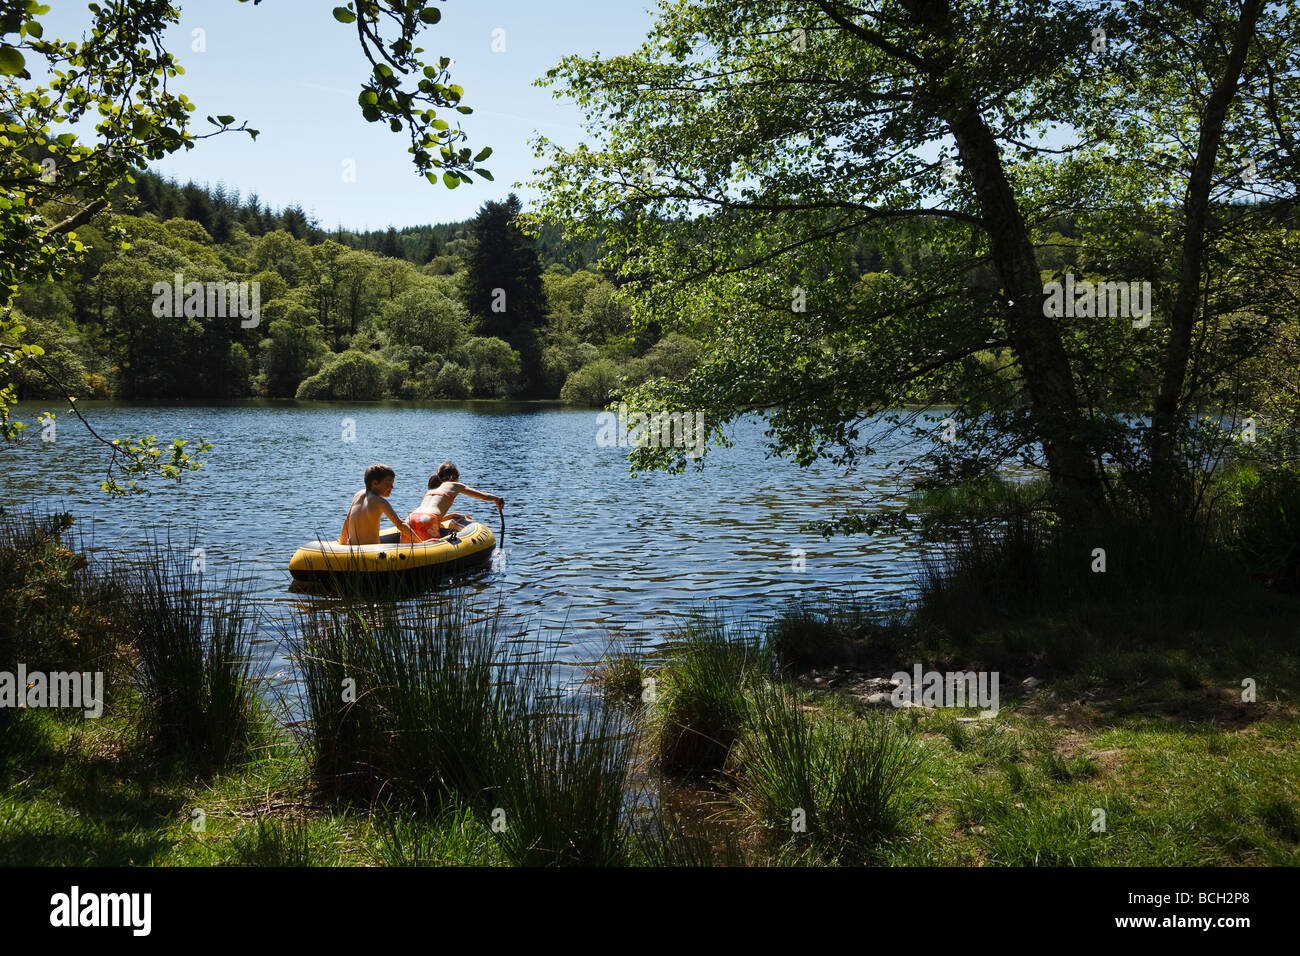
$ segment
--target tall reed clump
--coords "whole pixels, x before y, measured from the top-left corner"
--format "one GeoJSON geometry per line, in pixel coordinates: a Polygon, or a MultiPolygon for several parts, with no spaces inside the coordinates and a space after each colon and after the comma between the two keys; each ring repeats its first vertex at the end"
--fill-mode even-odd
{"type": "Polygon", "coordinates": [[[914,780],[924,761],[923,751],[898,723],[880,715],[863,719],[841,716],[824,716],[805,709],[792,690],[774,682],[756,687],[749,702],[748,730],[737,747],[738,802],[756,818],[797,838],[802,832],[826,858],[845,863],[867,862],[881,843],[901,831],[915,798],[914,780]]]}
{"type": "Polygon", "coordinates": [[[667,770],[683,772],[713,772],[723,768],[732,745],[743,729],[747,710],[745,690],[774,673],[775,657],[761,634],[745,631],[730,632],[725,622],[717,618],[695,617],[671,634],[665,653],[666,663],[659,673],[656,691],[657,749],[660,764],[667,770]]]}
{"type": "MultiPolygon", "coordinates": [[[[301,614],[290,640],[304,684],[315,782],[324,793],[343,801],[385,805],[384,816],[427,817],[471,809],[495,839],[502,859],[524,865],[626,863],[630,837],[622,815],[634,738],[617,706],[570,693],[557,678],[554,657],[508,659],[501,609],[475,619],[461,593],[429,597],[418,606],[335,604],[301,614]]],[[[395,846],[416,840],[405,823],[391,828],[395,846]]]]}
{"type": "Polygon", "coordinates": [[[267,726],[267,710],[256,685],[262,674],[256,655],[257,631],[248,583],[228,573],[217,587],[206,587],[203,572],[191,564],[189,549],[179,551],[154,540],[142,561],[121,567],[118,575],[122,583],[119,610],[128,624],[136,653],[135,682],[144,701],[143,730],[161,758],[186,762],[205,770],[216,770],[246,756],[259,741],[267,726]]]}
{"type": "Polygon", "coordinates": [[[805,598],[789,601],[781,614],[767,626],[767,641],[781,667],[816,667],[836,664],[861,667],[870,666],[875,660],[892,658],[908,635],[905,609],[897,607],[882,611],[855,598],[835,602],[805,598]]]}
{"type": "Polygon", "coordinates": [[[472,800],[493,790],[496,731],[510,712],[511,696],[496,674],[495,659],[499,641],[499,614],[473,621],[463,602],[443,597],[423,605],[418,613],[392,604],[369,605],[348,601],[300,613],[290,640],[304,685],[311,730],[307,743],[312,752],[315,782],[324,793],[343,801],[368,803],[381,798],[397,803],[441,805],[455,793],[472,800]]]}
{"type": "Polygon", "coordinates": [[[530,707],[499,741],[499,765],[505,776],[497,795],[500,805],[493,809],[500,845],[507,858],[517,865],[626,865],[633,855],[633,840],[625,805],[625,794],[635,739],[621,711],[601,698],[586,698],[559,705],[553,710],[530,707]]]}
{"type": "Polygon", "coordinates": [[[943,542],[940,556],[921,558],[917,580],[920,619],[956,631],[1015,613],[1035,605],[1040,599],[1046,562],[1046,534],[1040,523],[1032,517],[1017,513],[1007,518],[1000,528],[993,529],[982,527],[961,531],[954,537],[943,542]]]}

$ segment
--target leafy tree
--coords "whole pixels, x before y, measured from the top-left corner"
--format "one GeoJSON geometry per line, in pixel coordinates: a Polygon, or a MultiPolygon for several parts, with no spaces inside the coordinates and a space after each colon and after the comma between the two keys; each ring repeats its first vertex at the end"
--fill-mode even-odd
{"type": "Polygon", "coordinates": [[[58,383],[62,383],[75,396],[82,397],[93,393],[88,372],[80,355],[66,344],[67,333],[50,320],[26,316],[16,310],[14,315],[18,322],[24,324],[32,335],[52,344],[46,351],[40,369],[29,363],[17,369],[15,385],[18,399],[49,398],[63,398],[63,392],[58,383]]]}
{"type": "Polygon", "coordinates": [[[404,293],[382,307],[382,316],[394,343],[422,346],[430,351],[447,353],[458,351],[467,334],[468,314],[463,305],[433,287],[421,286],[404,293]]]}
{"type": "Polygon", "coordinates": [[[281,229],[263,234],[254,244],[254,258],[259,269],[270,269],[276,271],[289,285],[296,285],[310,270],[310,251],[286,232],[281,229]]]}
{"type": "MultiPolygon", "coordinates": [[[[194,146],[196,141],[231,129],[257,134],[230,116],[207,117],[214,130],[201,136],[189,129],[193,103],[169,91],[167,81],[182,70],[164,42],[165,30],[179,19],[170,2],[108,0],[90,6],[91,23],[81,43],[46,38],[41,20],[50,8],[32,0],[0,0],[0,113],[6,121],[0,134],[0,347],[7,359],[5,377],[0,380],[0,430],[6,440],[16,437],[23,425],[10,417],[18,364],[41,365],[42,344],[23,336],[28,330],[9,309],[21,283],[58,279],[85,250],[75,231],[112,206],[117,189],[150,161],[194,146]],[[44,58],[49,85],[33,84],[28,58],[44,58]],[[93,122],[94,137],[72,131],[93,122]]],[[[448,188],[469,180],[470,170],[490,180],[489,172],[474,167],[491,153],[487,148],[471,158],[468,147],[456,147],[465,135],[437,114],[444,107],[468,114],[461,87],[448,83],[450,58],[426,66],[415,43],[422,28],[439,20],[439,12],[419,0],[358,0],[333,12],[336,19],[354,25],[371,73],[358,99],[367,121],[386,119],[395,131],[409,130],[414,165],[432,181],[439,169],[448,188]]],[[[96,435],[112,452],[104,490],[124,492],[149,473],[175,477],[200,465],[177,439],[170,458],[162,458],[154,440],[111,442],[96,435]],[[114,477],[113,467],[121,467],[131,480],[121,486],[114,477]]],[[[164,217],[177,214],[164,206],[164,217]]]]}
{"type": "Polygon", "coordinates": [[[560,397],[564,402],[593,406],[604,406],[620,386],[620,375],[618,367],[610,359],[599,359],[584,366],[570,375],[561,390],[560,397]]]}
{"type": "Polygon", "coordinates": [[[543,351],[541,361],[544,385],[547,395],[558,395],[571,374],[584,366],[596,361],[600,356],[596,346],[578,341],[576,337],[566,334],[552,336],[552,342],[543,351]]]}
{"type": "Polygon", "coordinates": [[[472,395],[478,398],[508,398],[515,392],[519,380],[521,363],[519,354],[504,341],[494,337],[472,337],[465,343],[464,352],[469,370],[472,395]]]}
{"type": "MultiPolygon", "coordinates": [[[[1240,190],[1243,157],[1256,156],[1258,196],[1293,204],[1297,182],[1293,130],[1298,102],[1295,3],[1225,0],[1131,4],[892,0],[861,6],[835,0],[678,0],[665,6],[651,38],[634,55],[565,59],[547,75],[583,103],[598,145],[566,150],[538,141],[551,156],[540,217],[578,241],[601,239],[639,327],[681,331],[704,343],[702,363],[687,379],[649,381],[628,398],[644,405],[707,410],[712,429],[750,410],[767,414],[772,448],[804,465],[822,456],[846,464],[869,452],[858,431],[870,414],[941,394],[959,396],[962,443],[937,447],[926,461],[933,482],[967,481],[1020,457],[1047,470],[1061,511],[1074,519],[1140,492],[1153,506],[1189,504],[1180,470],[1194,443],[1179,427],[1256,345],[1225,332],[1244,299],[1205,291],[1212,274],[1242,284],[1226,246],[1212,264],[1212,241],[1228,221],[1237,247],[1269,248],[1264,217],[1232,214],[1225,206],[1240,190]],[[1106,280],[1151,280],[1155,295],[1150,328],[1096,315],[1050,316],[1040,253],[1065,218],[1081,222],[1084,261],[1106,280]],[[1007,354],[1017,384],[1011,391],[983,356],[1007,354]],[[1137,406],[1117,410],[1103,396],[1142,396],[1137,406]],[[1155,427],[1119,416],[1151,409],[1155,427]],[[1158,387],[1141,387],[1152,366],[1162,370],[1158,387]]],[[[645,448],[632,453],[639,466],[685,467],[679,450],[645,448]]]]}
{"type": "Polygon", "coordinates": [[[631,309],[619,298],[613,285],[603,280],[596,283],[589,291],[579,312],[574,319],[573,326],[577,335],[584,340],[599,344],[628,331],[631,324],[631,309]]]}
{"type": "Polygon", "coordinates": [[[271,301],[262,309],[268,320],[267,336],[260,344],[261,386],[269,397],[294,397],[302,381],[315,371],[328,351],[320,325],[309,311],[297,301],[291,299],[271,301]]]}
{"type": "Polygon", "coordinates": [[[656,377],[666,377],[672,379],[683,379],[694,369],[700,354],[700,343],[678,333],[672,333],[659,341],[646,352],[645,359],[652,375],[656,377]]]}
{"type": "Polygon", "coordinates": [[[471,392],[472,384],[470,371],[457,363],[450,361],[441,366],[434,383],[432,398],[463,399],[468,398],[471,392]]]}
{"type": "Polygon", "coordinates": [[[549,313],[548,327],[556,332],[577,334],[577,317],[581,314],[592,290],[602,282],[595,273],[585,270],[581,270],[570,275],[548,273],[543,276],[543,287],[549,313]]]}
{"type": "Polygon", "coordinates": [[[295,397],[302,400],[376,401],[384,397],[387,386],[390,367],[379,356],[354,350],[348,350],[334,357],[323,366],[320,371],[302,382],[295,397]]]}

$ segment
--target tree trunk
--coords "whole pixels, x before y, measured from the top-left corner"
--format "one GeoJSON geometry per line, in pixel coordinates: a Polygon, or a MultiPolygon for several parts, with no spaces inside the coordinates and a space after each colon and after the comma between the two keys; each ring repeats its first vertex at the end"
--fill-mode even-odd
{"type": "Polygon", "coordinates": [[[1262,8],[1262,0],[1245,0],[1222,75],[1208,99],[1202,119],[1196,156],[1184,201],[1185,223],[1177,294],[1170,314],[1170,338],[1165,360],[1162,382],[1154,403],[1151,427],[1151,479],[1150,498],[1154,513],[1173,516],[1183,504],[1179,494],[1181,470],[1175,438],[1189,358],[1191,338],[1196,317],[1205,256],[1205,236],[1214,168],[1228,108],[1236,94],[1241,70],[1262,8]]]}
{"type": "Polygon", "coordinates": [[[997,142],[971,101],[956,106],[947,120],[967,172],[971,175],[994,262],[1008,298],[1009,338],[1024,375],[1026,389],[1039,430],[1052,485],[1061,493],[1063,509],[1077,518],[1105,507],[1104,483],[1081,431],[1083,423],[1069,363],[1056,323],[1043,313],[1044,292],[1033,245],[1013,191],[1003,169],[997,142]]]}

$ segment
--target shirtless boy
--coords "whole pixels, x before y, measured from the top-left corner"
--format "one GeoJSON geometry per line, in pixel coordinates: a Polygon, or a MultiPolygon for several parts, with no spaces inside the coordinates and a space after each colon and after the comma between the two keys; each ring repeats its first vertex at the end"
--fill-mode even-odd
{"type": "Polygon", "coordinates": [[[413,533],[408,525],[399,518],[387,500],[393,489],[396,473],[386,465],[376,464],[369,467],[364,474],[365,489],[357,493],[352,500],[338,543],[344,545],[378,544],[380,540],[379,528],[381,515],[385,515],[405,536],[404,540],[410,540],[413,533]]]}
{"type": "Polygon", "coordinates": [[[407,518],[417,541],[438,539],[441,532],[441,522],[445,517],[467,520],[469,516],[448,511],[457,494],[464,494],[482,500],[494,502],[500,510],[504,505],[504,499],[497,496],[480,492],[459,482],[459,471],[453,463],[447,462],[440,466],[436,474],[429,479],[428,490],[417,509],[409,514],[407,518]]]}

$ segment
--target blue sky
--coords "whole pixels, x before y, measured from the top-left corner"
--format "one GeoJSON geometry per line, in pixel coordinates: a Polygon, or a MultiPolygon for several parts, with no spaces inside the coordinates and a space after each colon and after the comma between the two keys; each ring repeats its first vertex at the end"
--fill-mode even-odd
{"type": "MultiPolygon", "coordinates": [[[[476,112],[461,119],[473,150],[492,145],[494,155],[484,164],[496,178],[449,191],[418,176],[407,152],[409,136],[363,120],[355,99],[368,72],[353,28],[334,21],[330,10],[346,0],[264,0],[258,5],[227,0],[192,0],[180,4],[180,24],[169,33],[169,47],[187,71],[172,87],[197,103],[196,133],[207,127],[204,115],[230,114],[261,131],[255,142],[243,133],[225,133],[154,165],[156,171],[179,180],[226,184],[277,208],[298,202],[326,228],[374,229],[469,219],[485,200],[503,198],[516,182],[527,183],[538,163],[528,142],[536,130],[565,145],[582,139],[581,113],[569,99],[558,100],[532,83],[567,54],[627,53],[639,46],[654,22],[651,0],[449,0],[437,4],[443,19],[422,34],[426,62],[442,55],[453,57],[452,79],[466,90],[463,102],[476,112]],[[504,29],[505,53],[492,52],[493,29],[504,29]],[[356,182],[342,181],[345,159],[355,160],[356,182]],[[204,52],[193,51],[195,29],[203,30],[204,52]]],[[[79,35],[90,21],[84,0],[48,0],[52,11],[43,19],[47,35],[67,39],[79,35]]],[[[527,206],[529,190],[517,189],[527,206]]]]}

